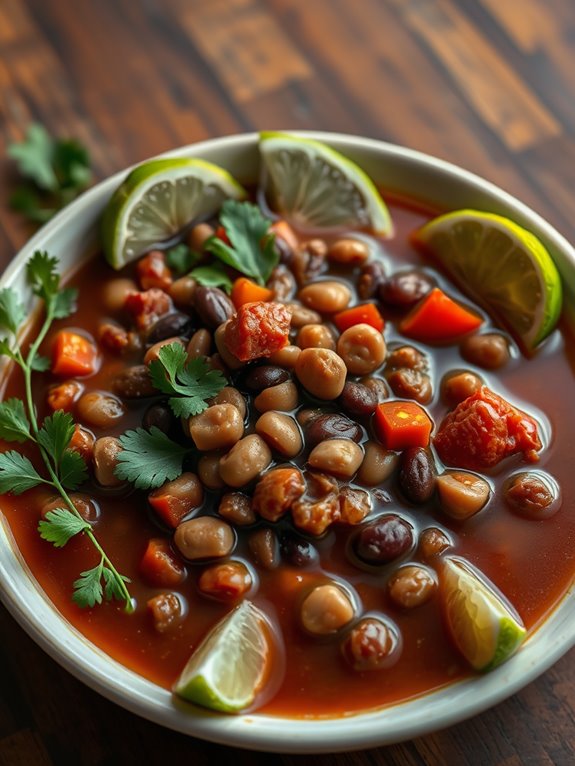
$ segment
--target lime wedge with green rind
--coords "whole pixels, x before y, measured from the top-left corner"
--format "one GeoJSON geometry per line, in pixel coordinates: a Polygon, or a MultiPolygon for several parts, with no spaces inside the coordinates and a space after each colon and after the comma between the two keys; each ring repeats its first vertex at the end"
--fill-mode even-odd
{"type": "Polygon", "coordinates": [[[260,133],[260,151],[265,169],[264,178],[264,188],[266,195],[274,210],[296,225],[317,228],[344,227],[366,229],[380,236],[392,236],[393,227],[389,212],[372,180],[361,168],[345,156],[323,143],[310,139],[279,132],[265,131],[260,133]]]}
{"type": "Polygon", "coordinates": [[[556,326],[562,308],[562,288],[560,276],[551,256],[537,237],[506,217],[477,210],[460,210],[437,217],[416,231],[411,238],[415,245],[435,258],[464,292],[468,294],[488,311],[492,317],[507,329],[526,351],[530,352],[549,335],[556,326]]]}
{"type": "Polygon", "coordinates": [[[172,158],[153,160],[142,164],[132,170],[110,199],[104,212],[102,227],[103,245],[106,258],[113,268],[120,269],[153,247],[175,236],[194,220],[204,219],[216,213],[227,198],[244,199],[247,195],[246,191],[228,172],[216,165],[199,159],[172,158]]]}
{"type": "Polygon", "coordinates": [[[504,662],[516,652],[526,636],[526,630],[518,614],[496,587],[462,559],[446,556],[439,573],[440,591],[445,618],[452,637],[459,650],[474,669],[483,672],[491,670],[504,662]]]}
{"type": "Polygon", "coordinates": [[[263,612],[247,599],[216,624],[193,653],[172,689],[177,695],[189,701],[207,708],[228,713],[238,713],[250,707],[270,676],[270,666],[273,655],[271,640],[271,629],[263,612]]]}

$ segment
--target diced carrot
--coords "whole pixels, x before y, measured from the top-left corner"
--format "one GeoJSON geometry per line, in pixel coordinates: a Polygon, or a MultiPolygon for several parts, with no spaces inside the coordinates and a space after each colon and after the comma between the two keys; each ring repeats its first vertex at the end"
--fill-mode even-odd
{"type": "Polygon", "coordinates": [[[153,585],[160,587],[174,587],[181,583],[185,578],[186,572],[184,565],[178,559],[170,547],[168,541],[160,538],[153,538],[149,540],[148,545],[140,564],[140,571],[145,578],[153,585]]]}
{"type": "Polygon", "coordinates": [[[79,398],[83,390],[83,386],[78,380],[70,380],[51,387],[47,394],[47,401],[48,405],[53,411],[60,410],[67,412],[71,412],[74,406],[75,401],[79,398]]]}
{"type": "Polygon", "coordinates": [[[298,246],[298,240],[296,235],[287,221],[283,220],[280,220],[273,223],[270,230],[279,238],[285,241],[285,242],[291,250],[296,250],[298,246]]]}
{"type": "Polygon", "coordinates": [[[453,340],[478,328],[483,322],[482,318],[453,300],[439,288],[434,288],[408,315],[399,325],[400,331],[405,335],[423,341],[432,341],[445,342],[453,340]]]}
{"type": "Polygon", "coordinates": [[[231,299],[237,309],[246,303],[260,301],[265,302],[271,300],[274,294],[272,290],[261,286],[246,277],[240,277],[234,281],[231,293],[231,299]]]}
{"type": "Polygon", "coordinates": [[[418,403],[398,400],[381,402],[375,410],[375,423],[376,431],[380,440],[386,448],[394,450],[401,450],[411,447],[424,447],[428,446],[433,423],[424,409],[418,403]]]}
{"type": "Polygon", "coordinates": [[[342,311],[338,313],[333,317],[333,321],[341,332],[357,324],[367,324],[379,331],[382,331],[384,327],[384,320],[379,311],[374,303],[365,303],[342,311]]]}
{"type": "Polygon", "coordinates": [[[175,480],[169,481],[149,494],[148,499],[150,504],[165,524],[175,529],[187,514],[203,502],[203,493],[202,486],[195,474],[187,472],[182,474],[175,480]]]}
{"type": "Polygon", "coordinates": [[[82,335],[68,330],[62,330],[57,334],[53,350],[52,373],[66,377],[83,376],[94,373],[96,369],[98,356],[96,347],[89,339],[82,335]]]}

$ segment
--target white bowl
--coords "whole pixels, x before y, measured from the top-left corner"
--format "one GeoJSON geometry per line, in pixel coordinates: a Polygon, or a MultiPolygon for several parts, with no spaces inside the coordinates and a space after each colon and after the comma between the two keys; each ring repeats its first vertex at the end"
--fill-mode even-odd
{"type": "MultiPolygon", "coordinates": [[[[393,743],[444,728],[487,709],[522,688],[559,659],[575,642],[575,593],[571,589],[545,621],[511,660],[485,676],[471,678],[412,700],[371,712],[337,719],[295,720],[258,714],[232,717],[200,711],[192,713],[175,705],[171,694],[119,664],[89,642],[58,613],[35,582],[17,549],[5,519],[0,527],[0,595],[6,607],[38,644],[71,673],[114,702],[156,723],[206,740],[260,750],[301,753],[345,751],[393,743]]],[[[354,159],[383,187],[447,209],[472,207],[506,215],[533,231],[553,254],[567,286],[566,305],[574,307],[575,252],[568,242],[534,211],[490,183],[452,165],[414,151],[373,140],[336,134],[307,132],[300,134],[322,140],[354,159]]],[[[107,200],[125,175],[124,171],[95,186],[48,223],[14,258],[0,281],[0,286],[14,286],[27,296],[23,267],[35,249],[45,249],[59,257],[64,272],[74,267],[95,239],[96,226],[107,200]]],[[[249,134],[211,140],[173,151],[164,156],[199,157],[223,165],[240,180],[255,180],[258,166],[257,134],[249,134]]]]}

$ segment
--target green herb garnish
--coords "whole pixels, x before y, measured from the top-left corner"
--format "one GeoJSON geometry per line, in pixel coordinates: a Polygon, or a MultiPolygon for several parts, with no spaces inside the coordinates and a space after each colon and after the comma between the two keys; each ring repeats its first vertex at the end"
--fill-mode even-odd
{"type": "Polygon", "coordinates": [[[181,243],[166,250],[165,255],[166,263],[174,274],[179,277],[187,274],[190,270],[201,258],[201,254],[191,250],[185,243],[181,243]]]}
{"type": "Polygon", "coordinates": [[[42,476],[30,459],[15,450],[0,453],[0,493],[20,494],[39,485],[49,486],[59,494],[63,506],[48,512],[37,528],[41,537],[57,547],[62,547],[74,536],[81,533],[86,535],[100,556],[99,564],[91,570],[84,572],[74,584],[73,600],[81,607],[91,607],[105,600],[115,599],[125,601],[126,610],[131,611],[133,607],[126,585],[129,580],[118,572],[98,541],[89,523],[84,520],[69,497],[68,490],[76,490],[87,478],[86,464],[80,454],[69,448],[74,432],[74,422],[71,415],[60,410],[47,417],[39,424],[32,394],[32,371],[48,369],[50,361],[38,354],[38,349],[45,338],[54,319],[68,317],[75,309],[77,292],[74,288],[61,289],[56,259],[44,252],[36,251],[27,265],[27,277],[34,293],[44,301],[45,317],[40,330],[25,355],[15,337],[28,313],[11,287],[0,290],[0,328],[9,333],[9,337],[0,338],[0,354],[11,358],[23,371],[25,386],[25,402],[13,397],[0,404],[0,438],[8,442],[31,443],[35,444],[44,464],[46,475],[42,476]]]}
{"type": "Polygon", "coordinates": [[[195,279],[201,285],[209,287],[221,287],[229,294],[232,288],[232,281],[228,275],[224,267],[221,263],[217,261],[210,265],[202,266],[196,268],[190,272],[189,276],[195,279]]]}
{"type": "Polygon", "coordinates": [[[279,254],[274,247],[275,235],[270,231],[271,221],[263,216],[257,205],[247,202],[239,202],[229,198],[221,206],[220,221],[231,244],[229,245],[217,236],[210,237],[204,246],[205,250],[212,253],[223,262],[255,280],[259,284],[265,284],[279,260],[279,254]]]}
{"type": "Polygon", "coordinates": [[[158,427],[152,426],[149,431],[141,428],[127,432],[119,438],[124,450],[119,453],[115,474],[119,479],[130,481],[138,489],[149,489],[158,487],[166,482],[181,476],[184,458],[192,451],[188,448],[182,446],[171,440],[158,427]]]}
{"type": "Polygon", "coordinates": [[[44,223],[85,189],[91,181],[90,159],[87,150],[78,142],[72,139],[54,139],[41,124],[33,123],[27,129],[25,141],[9,144],[7,154],[16,161],[20,174],[26,182],[15,189],[10,199],[11,207],[21,213],[34,223],[44,223]]]}

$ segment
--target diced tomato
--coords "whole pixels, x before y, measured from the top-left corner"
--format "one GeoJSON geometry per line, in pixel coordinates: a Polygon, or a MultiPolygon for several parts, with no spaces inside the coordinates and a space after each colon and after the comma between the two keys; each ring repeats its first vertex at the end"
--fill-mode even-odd
{"type": "Polygon", "coordinates": [[[426,447],[429,443],[433,422],[425,410],[418,403],[398,400],[380,402],[375,411],[375,426],[378,437],[386,448],[394,450],[401,450],[411,447],[426,447]]]}
{"type": "Polygon", "coordinates": [[[227,244],[230,245],[231,243],[227,235],[226,231],[224,227],[220,225],[216,228],[215,236],[220,239],[227,244]]]}
{"type": "Polygon", "coordinates": [[[90,463],[93,457],[93,448],[96,440],[93,433],[81,425],[75,424],[74,431],[72,438],[69,444],[69,448],[79,453],[86,463],[90,463]]]}
{"type": "Polygon", "coordinates": [[[434,440],[434,444],[441,460],[448,465],[476,470],[493,467],[503,459],[513,454],[521,453],[528,462],[536,462],[538,458],[537,452],[541,447],[537,424],[533,418],[515,407],[484,385],[478,391],[459,403],[455,409],[444,419],[434,440]]]}
{"type": "Polygon", "coordinates": [[[172,307],[172,302],[170,297],[163,291],[157,288],[153,288],[148,290],[140,292],[129,292],[124,303],[124,308],[134,319],[137,325],[140,330],[147,330],[156,322],[158,318],[164,315],[170,311],[172,307]]]}
{"type": "Polygon", "coordinates": [[[186,577],[186,570],[184,564],[180,561],[172,550],[167,540],[159,538],[150,539],[146,550],[140,564],[140,570],[142,574],[152,585],[160,587],[174,587],[181,583],[186,577]]]}
{"type": "Polygon", "coordinates": [[[399,329],[405,335],[423,341],[448,342],[456,339],[478,328],[483,322],[482,318],[453,300],[439,288],[435,288],[425,296],[400,324],[399,329]]]}
{"type": "Polygon", "coordinates": [[[341,311],[334,316],[333,320],[337,327],[342,332],[355,325],[360,324],[367,324],[379,331],[382,331],[384,327],[384,320],[379,311],[374,303],[366,303],[341,311]]]}
{"type": "Polygon", "coordinates": [[[287,345],[291,320],[291,313],[284,305],[276,302],[263,302],[259,301],[242,305],[226,327],[224,339],[228,350],[241,361],[250,361],[258,358],[265,357],[287,345]]]}
{"type": "Polygon", "coordinates": [[[87,376],[95,372],[98,364],[98,354],[95,345],[85,336],[69,330],[62,330],[57,334],[53,348],[52,373],[66,377],[87,376]]]}
{"type": "Polygon", "coordinates": [[[167,266],[164,253],[159,250],[153,250],[139,260],[137,267],[138,280],[142,289],[147,290],[153,288],[158,288],[163,290],[167,290],[173,282],[172,274],[170,268],[167,266]]]}
{"type": "Polygon", "coordinates": [[[70,380],[51,387],[47,394],[47,401],[48,405],[53,411],[60,410],[67,412],[71,412],[75,402],[79,397],[83,391],[83,384],[76,380],[70,380]]]}
{"type": "Polygon", "coordinates": [[[203,493],[202,486],[196,475],[192,473],[184,473],[174,481],[169,481],[149,494],[148,501],[154,510],[167,525],[175,529],[187,514],[203,502],[203,493]]]}
{"type": "Polygon", "coordinates": [[[234,281],[231,293],[231,299],[237,309],[246,303],[261,301],[265,302],[271,300],[274,294],[272,290],[261,286],[246,277],[240,277],[234,281]]]}

